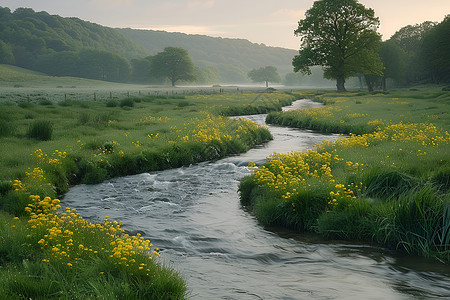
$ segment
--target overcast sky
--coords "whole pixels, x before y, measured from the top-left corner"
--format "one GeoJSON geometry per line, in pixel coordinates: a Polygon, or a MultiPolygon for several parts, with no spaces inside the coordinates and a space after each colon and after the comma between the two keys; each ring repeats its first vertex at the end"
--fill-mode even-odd
{"type": "MultiPolygon", "coordinates": [[[[313,0],[159,0],[0,0],[0,6],[7,7],[13,10],[19,7],[27,7],[32,8],[36,11],[46,11],[51,14],[56,14],[66,17],[75,17],[92,22],[111,27],[149,29],[183,32],[193,34],[200,34],[230,38],[243,38],[255,43],[263,43],[269,46],[276,46],[293,49],[298,49],[300,44],[300,38],[294,36],[293,32],[296,28],[298,20],[304,17],[304,12],[312,6],[313,0]]],[[[366,7],[374,9],[381,22],[380,32],[385,40],[403,26],[416,24],[425,21],[442,21],[445,15],[450,13],[450,0],[359,0],[366,7]]]]}

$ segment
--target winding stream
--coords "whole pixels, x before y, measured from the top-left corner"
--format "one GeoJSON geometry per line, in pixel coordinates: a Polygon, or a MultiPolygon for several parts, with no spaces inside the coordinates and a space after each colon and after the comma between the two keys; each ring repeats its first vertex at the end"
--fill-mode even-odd
{"type": "MultiPolygon", "coordinates": [[[[72,188],[62,201],[63,205],[76,208],[83,217],[95,221],[100,221],[106,216],[123,222],[123,228],[134,234],[139,232],[159,248],[166,264],[173,265],[188,282],[189,297],[193,299],[431,299],[450,299],[450,267],[420,258],[399,255],[382,249],[363,245],[321,241],[313,237],[280,230],[265,229],[241,207],[237,190],[239,180],[249,173],[247,165],[250,160],[260,163],[273,152],[305,151],[325,139],[336,139],[336,136],[318,134],[310,131],[268,126],[275,139],[265,145],[238,156],[176,169],[142,174],[113,179],[97,185],[80,185],[72,188]]],[[[307,100],[300,100],[288,109],[314,107],[319,105],[307,100]]],[[[246,116],[259,123],[264,123],[264,115],[246,116]]]]}

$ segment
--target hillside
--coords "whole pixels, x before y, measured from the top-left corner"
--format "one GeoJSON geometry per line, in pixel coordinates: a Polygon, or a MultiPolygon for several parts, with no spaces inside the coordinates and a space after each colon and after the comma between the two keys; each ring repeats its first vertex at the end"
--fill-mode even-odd
{"type": "Polygon", "coordinates": [[[129,59],[137,57],[141,57],[147,54],[145,50],[137,45],[131,42],[116,30],[76,18],[64,18],[57,15],[51,15],[46,12],[36,12],[29,8],[20,8],[12,12],[7,7],[0,7],[0,40],[9,45],[15,57],[15,64],[21,66],[26,66],[28,62],[27,59],[48,53],[66,51],[77,51],[88,48],[112,52],[129,59]]]}
{"type": "Polygon", "coordinates": [[[65,18],[45,12],[37,12],[29,8],[19,8],[12,12],[9,8],[0,7],[0,64],[8,64],[37,71],[54,76],[69,76],[116,82],[130,82],[149,83],[148,70],[142,70],[142,59],[150,55],[154,55],[170,46],[186,49],[197,68],[196,70],[200,79],[199,84],[229,83],[250,82],[246,74],[252,69],[267,66],[275,66],[282,77],[292,71],[291,60],[297,54],[295,50],[267,46],[240,39],[217,38],[201,35],[192,35],[149,30],[115,29],[74,18],[65,18]]]}
{"type": "Polygon", "coordinates": [[[275,66],[282,77],[286,74],[292,72],[292,59],[298,52],[294,50],[276,47],[270,47],[260,44],[256,44],[244,39],[234,39],[215,37],[211,37],[203,35],[192,35],[181,33],[171,33],[163,31],[127,29],[117,29],[128,38],[146,49],[153,55],[161,51],[168,46],[179,47],[188,50],[190,56],[196,65],[202,67],[212,67],[218,70],[221,79],[229,79],[241,77],[240,80],[247,80],[247,74],[251,69],[266,66],[275,66]]]}

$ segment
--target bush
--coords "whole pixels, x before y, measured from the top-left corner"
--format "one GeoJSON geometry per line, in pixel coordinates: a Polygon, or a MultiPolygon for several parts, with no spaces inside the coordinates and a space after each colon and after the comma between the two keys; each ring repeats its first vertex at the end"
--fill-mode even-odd
{"type": "Polygon", "coordinates": [[[45,106],[49,106],[54,104],[53,103],[52,101],[45,98],[41,98],[39,101],[39,105],[45,106]]]}
{"type": "Polygon", "coordinates": [[[35,120],[29,127],[27,132],[27,136],[28,138],[32,138],[43,141],[51,140],[53,131],[53,126],[50,121],[40,120],[35,120]]]}
{"type": "Polygon", "coordinates": [[[132,98],[126,98],[121,100],[119,105],[123,108],[124,107],[133,107],[135,102],[132,98]]]}
{"type": "Polygon", "coordinates": [[[118,102],[115,100],[110,100],[106,102],[106,107],[116,107],[118,106],[118,102]]]}

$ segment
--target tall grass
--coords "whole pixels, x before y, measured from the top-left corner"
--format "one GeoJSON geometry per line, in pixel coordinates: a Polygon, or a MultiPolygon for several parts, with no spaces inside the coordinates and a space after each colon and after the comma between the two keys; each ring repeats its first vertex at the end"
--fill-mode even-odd
{"type": "Polygon", "coordinates": [[[424,88],[412,97],[409,91],[395,91],[395,96],[387,94],[369,95],[365,93],[328,94],[315,95],[327,106],[323,108],[269,114],[268,119],[278,124],[334,132],[352,133],[333,143],[327,141],[317,146],[317,151],[272,155],[263,166],[254,169],[252,175],[240,182],[241,203],[248,207],[263,224],[284,226],[299,230],[307,230],[317,232],[325,237],[360,241],[379,244],[410,253],[436,258],[446,263],[450,262],[449,250],[450,164],[450,154],[449,115],[441,112],[448,111],[448,103],[441,100],[450,98],[450,95],[441,92],[433,94],[432,89],[424,88]]]}
{"type": "Polygon", "coordinates": [[[52,123],[50,121],[42,120],[35,120],[29,127],[27,133],[27,137],[30,138],[36,139],[42,141],[47,141],[52,139],[53,127],[52,123]]]}

